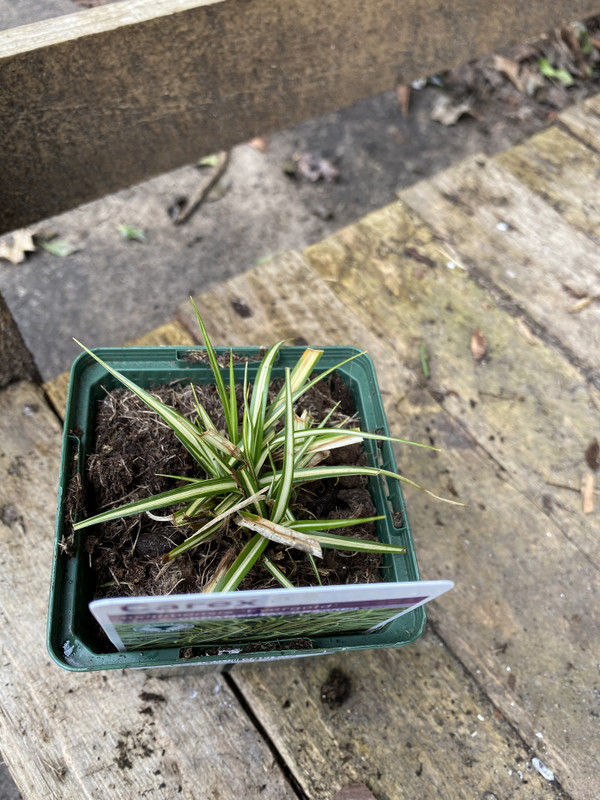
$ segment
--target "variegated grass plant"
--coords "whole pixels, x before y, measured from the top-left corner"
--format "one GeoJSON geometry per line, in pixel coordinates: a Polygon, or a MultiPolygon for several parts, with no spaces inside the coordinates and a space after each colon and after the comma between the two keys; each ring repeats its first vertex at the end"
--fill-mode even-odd
{"type": "Polygon", "coordinates": [[[399,480],[421,488],[403,476],[381,468],[365,466],[330,466],[324,463],[330,450],[370,439],[416,444],[343,426],[347,421],[328,427],[334,408],[318,424],[305,412],[298,417],[293,404],[314,385],[352,359],[347,360],[311,378],[323,351],[307,348],[292,369],[286,368],[283,386],[272,402],[268,402],[268,393],[274,362],[285,341],[280,341],[269,349],[259,364],[253,385],[248,382],[248,363],[245,372],[240,425],[234,378],[233,354],[230,355],[228,385],[225,380],[202,319],[194,306],[226,422],[226,431],[219,431],[194,392],[197,416],[194,422],[159,400],[81,345],[99,363],[163,419],[206,474],[206,479],[178,478],[185,483],[177,488],[120,506],[75,523],[74,529],[78,531],[96,524],[144,512],[152,516],[157,509],[184,505],[166,518],[177,526],[192,525],[192,534],[163,557],[166,562],[213,539],[232,522],[249,533],[247,540],[235,558],[225,558],[203,592],[225,592],[235,590],[258,560],[281,585],[290,589],[293,585],[266,553],[270,541],[305,552],[311,562],[318,582],[319,576],[314,559],[321,557],[323,547],[355,552],[404,553],[405,547],[336,534],[335,529],[378,521],[382,516],[342,519],[297,519],[292,509],[296,487],[307,482],[347,476],[380,476],[399,480]]]}

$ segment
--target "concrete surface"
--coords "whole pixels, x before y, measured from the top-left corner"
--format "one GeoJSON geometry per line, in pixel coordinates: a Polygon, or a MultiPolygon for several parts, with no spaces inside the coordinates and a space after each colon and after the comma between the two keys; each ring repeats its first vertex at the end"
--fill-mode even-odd
{"type": "Polygon", "coordinates": [[[22,796],[14,783],[4,762],[0,761],[0,800],[22,800],[22,796]]]}
{"type": "Polygon", "coordinates": [[[41,223],[36,229],[51,229],[82,248],[64,259],[39,250],[18,267],[0,260],[0,292],[11,310],[44,378],[51,378],[68,367],[77,352],[72,336],[91,346],[120,344],[170,319],[176,306],[192,293],[198,293],[282,249],[302,248],[394,199],[396,191],[478,150],[491,153],[509,146],[545,123],[535,113],[518,122],[492,116],[478,120],[465,116],[457,126],[445,127],[429,118],[441,90],[431,87],[413,94],[409,116],[403,118],[394,90],[353,106],[271,136],[264,153],[246,144],[233,149],[227,171],[206,203],[182,226],[174,226],[167,210],[180,196],[188,196],[205,177],[192,165],[41,223]],[[313,183],[301,178],[294,180],[283,172],[284,163],[303,151],[317,151],[333,161],[341,174],[335,183],[313,183]],[[136,225],[147,232],[147,243],[123,240],[115,227],[120,224],[136,225]]]}

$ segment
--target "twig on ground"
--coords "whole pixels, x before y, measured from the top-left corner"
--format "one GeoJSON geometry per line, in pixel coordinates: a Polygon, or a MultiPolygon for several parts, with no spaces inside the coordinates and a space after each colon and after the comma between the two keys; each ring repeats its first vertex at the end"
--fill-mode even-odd
{"type": "Polygon", "coordinates": [[[173,223],[177,225],[185,223],[199,206],[204,201],[208,194],[225,172],[229,161],[229,151],[222,151],[219,155],[219,160],[213,172],[203,180],[197,189],[174,218],[173,223]]]}

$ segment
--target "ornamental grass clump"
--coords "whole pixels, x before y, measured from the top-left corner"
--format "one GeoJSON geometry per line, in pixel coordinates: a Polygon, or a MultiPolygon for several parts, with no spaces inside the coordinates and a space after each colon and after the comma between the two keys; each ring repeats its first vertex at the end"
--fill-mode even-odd
{"type": "Polygon", "coordinates": [[[206,479],[173,476],[184,483],[179,487],[102,512],[74,523],[74,530],[145,512],[156,520],[155,510],[176,507],[164,520],[177,526],[188,526],[191,534],[162,558],[167,563],[188,551],[206,544],[234,526],[244,532],[238,553],[225,557],[202,589],[206,592],[225,592],[235,590],[258,561],[281,586],[291,588],[292,583],[269,555],[269,543],[301,551],[311,563],[317,584],[321,582],[315,560],[321,558],[323,548],[370,553],[404,553],[405,547],[336,534],[334,530],[379,521],[383,516],[337,519],[297,518],[298,510],[293,503],[298,486],[325,479],[361,476],[396,479],[433,494],[403,476],[378,467],[327,464],[330,450],[354,445],[367,439],[416,444],[351,427],[348,417],[332,425],[334,406],[318,424],[305,410],[298,416],[294,405],[312,387],[356,356],[312,377],[323,351],[307,347],[292,369],[286,368],[282,387],[270,402],[269,395],[273,367],[284,340],[272,346],[260,361],[252,384],[249,380],[246,362],[241,404],[236,393],[233,352],[230,356],[227,383],[215,352],[200,315],[194,306],[227,428],[219,431],[192,387],[197,418],[192,421],[151,394],[81,345],[92,357],[163,419],[206,475],[206,479]]]}

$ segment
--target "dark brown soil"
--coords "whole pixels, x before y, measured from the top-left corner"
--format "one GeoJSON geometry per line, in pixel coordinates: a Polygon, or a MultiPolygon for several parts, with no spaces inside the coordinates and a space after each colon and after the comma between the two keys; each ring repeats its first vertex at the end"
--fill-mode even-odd
{"type": "MultiPolygon", "coordinates": [[[[175,527],[170,521],[156,521],[143,514],[98,525],[85,532],[84,548],[88,552],[95,582],[94,597],[140,596],[198,592],[211,578],[217,565],[229,554],[238,553],[250,535],[232,523],[215,539],[174,560],[165,568],[162,557],[191,534],[192,527],[175,527]]],[[[203,472],[162,420],[127,389],[115,389],[98,406],[93,452],[88,461],[86,479],[86,502],[88,515],[175,487],[180,482],[164,475],[203,478],[203,472]]],[[[372,516],[376,513],[365,477],[311,483],[298,489],[293,508],[299,518],[335,518],[372,516]]],[[[324,556],[317,566],[323,585],[372,582],[381,579],[381,559],[380,555],[324,550],[324,556]]],[[[354,413],[350,393],[338,378],[318,385],[297,404],[298,414],[305,408],[318,420],[339,401],[339,414],[350,418],[354,413]]],[[[315,585],[317,581],[308,559],[301,553],[270,542],[267,553],[295,586],[315,585]]],[[[195,406],[191,387],[172,385],[157,388],[154,392],[161,400],[191,418],[195,417],[195,406]]],[[[215,387],[196,386],[196,393],[219,429],[225,425],[215,387]]],[[[332,450],[329,463],[365,464],[365,457],[361,445],[332,450]]],[[[241,589],[272,588],[279,584],[258,564],[241,585],[241,589]]],[[[336,531],[343,535],[375,539],[375,525],[371,524],[336,531]]],[[[174,509],[156,511],[159,516],[168,516],[174,509]]]]}
{"type": "Polygon", "coordinates": [[[322,686],[320,696],[323,703],[329,706],[330,709],[337,709],[350,697],[352,686],[350,678],[338,668],[333,668],[330,673],[326,681],[322,686]]]}

